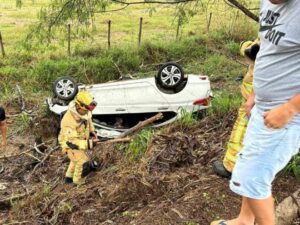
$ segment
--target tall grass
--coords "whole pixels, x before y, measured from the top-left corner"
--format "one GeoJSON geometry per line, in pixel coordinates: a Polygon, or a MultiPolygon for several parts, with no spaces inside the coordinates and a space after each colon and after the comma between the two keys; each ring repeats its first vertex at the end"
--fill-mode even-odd
{"type": "Polygon", "coordinates": [[[242,102],[242,98],[240,94],[238,93],[231,93],[227,91],[220,91],[215,93],[214,92],[214,97],[211,103],[211,107],[209,108],[208,113],[209,115],[216,116],[221,118],[228,115],[230,112],[237,111],[239,107],[240,107],[242,102]]]}

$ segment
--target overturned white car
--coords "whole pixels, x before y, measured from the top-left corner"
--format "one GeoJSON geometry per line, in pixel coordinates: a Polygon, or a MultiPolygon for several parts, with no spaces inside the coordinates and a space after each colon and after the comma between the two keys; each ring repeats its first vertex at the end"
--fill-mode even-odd
{"type": "Polygon", "coordinates": [[[56,114],[62,116],[67,109],[68,102],[72,100],[80,89],[85,89],[92,93],[98,105],[93,111],[93,118],[94,124],[99,136],[110,138],[118,135],[130,128],[134,126],[140,121],[144,120],[153,116],[159,112],[163,112],[163,118],[155,122],[154,127],[162,126],[182,117],[183,113],[189,112],[202,114],[208,106],[211,93],[210,82],[207,76],[190,74],[185,76],[181,67],[175,63],[167,63],[162,66],[155,77],[151,78],[124,80],[99,84],[87,85],[77,85],[75,81],[69,77],[62,77],[57,79],[54,84],[53,91],[53,97],[47,99],[49,109],[56,114]]]}

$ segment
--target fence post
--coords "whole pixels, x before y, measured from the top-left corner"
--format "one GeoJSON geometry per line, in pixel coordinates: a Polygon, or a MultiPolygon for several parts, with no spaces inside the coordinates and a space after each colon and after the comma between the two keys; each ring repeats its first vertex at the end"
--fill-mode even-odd
{"type": "Polygon", "coordinates": [[[5,57],[4,45],[3,44],[2,35],[0,31],[0,45],[3,58],[5,57]]]}
{"type": "Polygon", "coordinates": [[[207,26],[207,32],[209,32],[211,21],[212,16],[212,12],[210,12],[209,18],[207,26]]]}
{"type": "Polygon", "coordinates": [[[139,30],[138,43],[138,47],[140,47],[141,43],[142,30],[143,18],[144,17],[140,17],[139,30]]]}
{"type": "Polygon", "coordinates": [[[68,55],[71,56],[71,25],[69,24],[67,25],[68,35],[68,55]]]}
{"type": "Polygon", "coordinates": [[[110,50],[111,46],[111,20],[109,20],[108,23],[108,47],[110,50]]]}

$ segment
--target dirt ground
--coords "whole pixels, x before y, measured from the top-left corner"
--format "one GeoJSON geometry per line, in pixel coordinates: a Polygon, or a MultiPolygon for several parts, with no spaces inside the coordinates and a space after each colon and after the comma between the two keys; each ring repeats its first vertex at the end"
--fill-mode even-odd
{"type": "MultiPolygon", "coordinates": [[[[221,218],[232,218],[238,214],[240,205],[240,198],[229,190],[228,181],[213,174],[211,166],[211,161],[223,157],[225,145],[235,118],[235,112],[223,118],[205,118],[191,127],[186,127],[178,123],[173,124],[156,134],[145,154],[140,160],[134,163],[128,161],[119,145],[110,144],[98,146],[91,155],[101,163],[99,168],[86,177],[86,184],[79,187],[64,183],[64,174],[69,161],[56,146],[56,142],[52,119],[46,118],[37,118],[25,133],[18,133],[13,136],[7,149],[0,151],[0,164],[5,169],[0,175],[0,224],[130,224],[150,224],[165,225],[169,224],[200,225],[207,225],[213,220],[221,218]],[[44,145],[34,148],[34,143],[39,143],[35,135],[28,134],[48,134],[43,136],[44,145]]],[[[299,182],[290,174],[281,173],[274,182],[274,195],[277,204],[296,190],[299,186],[299,182]]],[[[10,129],[16,128],[14,119],[10,117],[10,129]]],[[[293,223],[300,224],[300,220],[293,223]]]]}

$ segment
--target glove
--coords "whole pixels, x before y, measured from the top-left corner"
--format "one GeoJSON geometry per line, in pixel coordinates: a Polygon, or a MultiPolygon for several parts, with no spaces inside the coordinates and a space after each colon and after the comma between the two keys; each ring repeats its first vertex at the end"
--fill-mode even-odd
{"type": "Polygon", "coordinates": [[[88,141],[88,149],[92,150],[96,145],[100,143],[100,140],[96,138],[90,138],[88,141]]]}
{"type": "Polygon", "coordinates": [[[100,140],[98,139],[92,139],[93,145],[93,146],[97,146],[95,145],[99,144],[100,140]]]}
{"type": "Polygon", "coordinates": [[[97,132],[95,131],[91,132],[90,133],[90,138],[96,138],[97,140],[97,132]]]}

